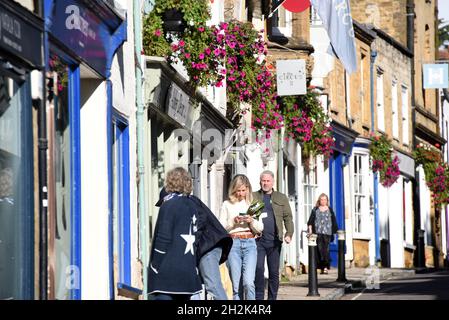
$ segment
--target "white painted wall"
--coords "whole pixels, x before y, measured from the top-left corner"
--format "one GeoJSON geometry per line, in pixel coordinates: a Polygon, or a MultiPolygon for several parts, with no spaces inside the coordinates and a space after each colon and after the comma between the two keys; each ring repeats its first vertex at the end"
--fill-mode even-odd
{"type": "Polygon", "coordinates": [[[249,160],[248,159],[247,173],[246,171],[247,176],[250,181],[253,191],[256,191],[260,189],[260,175],[263,170],[263,164],[261,156],[262,152],[261,147],[255,143],[245,148],[245,153],[249,160]]]}
{"type": "Polygon", "coordinates": [[[413,237],[414,239],[413,230],[414,221],[413,214],[413,194],[412,183],[413,182],[409,181],[404,183],[406,184],[404,186],[406,202],[405,200],[406,218],[406,235],[405,244],[409,245],[413,245],[413,237]]]}
{"type": "MultiPolygon", "coordinates": [[[[346,241],[346,250],[345,259],[350,261],[354,259],[353,234],[353,226],[352,222],[353,222],[352,216],[353,208],[353,202],[352,183],[350,166],[346,165],[343,169],[344,184],[345,212],[345,219],[346,241]]],[[[329,179],[329,173],[327,172],[328,181],[329,179]]],[[[342,226],[339,226],[339,229],[342,229],[342,226]]]]}
{"type": "Polygon", "coordinates": [[[389,239],[389,218],[390,196],[390,190],[379,183],[378,192],[378,202],[379,224],[379,239],[389,239]]]}
{"type": "Polygon", "coordinates": [[[429,245],[429,246],[433,245],[431,239],[431,227],[430,218],[431,198],[431,194],[426,184],[425,177],[424,169],[420,165],[417,170],[419,171],[419,192],[420,202],[421,224],[421,229],[425,230],[425,245],[429,245]]]}
{"type": "Polygon", "coordinates": [[[107,103],[105,82],[100,82],[93,80],[82,80],[82,94],[91,89],[92,93],[87,97],[82,96],[82,100],[87,99],[81,109],[81,220],[82,280],[82,300],[109,299],[108,236],[108,174],[106,108],[107,103]]]}
{"type": "Polygon", "coordinates": [[[390,242],[391,266],[393,268],[400,268],[404,267],[404,257],[403,234],[403,191],[402,176],[400,176],[397,181],[390,187],[389,194],[389,212],[390,230],[389,234],[390,242]]]}
{"type": "Polygon", "coordinates": [[[136,116],[136,96],[135,94],[136,84],[134,56],[134,37],[133,4],[133,0],[116,0],[121,7],[127,11],[127,41],[123,44],[120,55],[115,55],[113,61],[111,71],[111,79],[113,87],[113,107],[128,120],[129,136],[129,175],[130,179],[129,183],[130,187],[130,215],[131,257],[131,282],[133,286],[140,287],[140,271],[135,267],[139,258],[138,237],[139,232],[138,203],[137,204],[138,193],[136,177],[137,167],[137,139],[136,116]]]}

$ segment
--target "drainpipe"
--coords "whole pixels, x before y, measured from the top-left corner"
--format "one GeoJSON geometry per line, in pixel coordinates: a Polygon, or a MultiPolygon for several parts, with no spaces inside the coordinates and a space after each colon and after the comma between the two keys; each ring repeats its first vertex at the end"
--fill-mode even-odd
{"type": "MultiPolygon", "coordinates": [[[[445,217],[446,227],[445,225],[446,231],[446,259],[445,263],[448,264],[449,264],[449,213],[448,208],[446,205],[445,212],[445,217]]],[[[443,97],[442,106],[444,106],[444,101],[445,99],[448,103],[449,101],[449,93],[448,89],[443,89],[443,97]]],[[[446,148],[446,154],[447,152],[447,146],[446,148]]],[[[444,112],[444,107],[443,109],[443,114],[444,112]]],[[[446,131],[446,135],[448,134],[446,131]]]]}
{"type": "MultiPolygon", "coordinates": [[[[378,173],[374,173],[374,184],[373,188],[374,198],[374,212],[375,234],[375,259],[376,263],[380,261],[380,254],[379,231],[379,222],[378,199],[378,173]]],[[[374,66],[375,60],[377,56],[377,51],[372,49],[371,53],[370,66],[370,92],[371,98],[370,102],[371,112],[371,133],[375,133],[374,126],[374,66]]]]}
{"type": "Polygon", "coordinates": [[[142,101],[142,91],[143,71],[141,67],[142,43],[142,28],[141,23],[142,19],[141,14],[141,1],[137,0],[133,2],[134,39],[135,47],[135,56],[136,92],[136,101],[137,111],[136,115],[137,121],[136,125],[137,129],[137,149],[138,171],[138,203],[139,211],[140,257],[142,263],[143,285],[143,299],[147,300],[147,284],[148,286],[147,272],[148,256],[147,258],[148,248],[147,238],[148,232],[148,226],[146,212],[145,193],[144,174],[145,170],[144,155],[144,117],[145,113],[142,101]]]}
{"type": "Polygon", "coordinates": [[[47,129],[46,98],[47,94],[46,89],[46,74],[48,66],[49,51],[48,34],[48,25],[51,21],[46,19],[51,19],[47,12],[44,3],[42,3],[40,10],[44,19],[44,35],[43,44],[44,68],[42,71],[42,77],[37,81],[42,81],[42,98],[36,101],[38,108],[38,148],[39,192],[39,279],[39,300],[48,300],[48,202],[47,159],[48,142],[47,135],[47,129]]]}
{"type": "MultiPolygon", "coordinates": [[[[420,200],[419,189],[419,173],[415,166],[415,176],[413,180],[413,199],[414,221],[414,234],[417,258],[416,263],[416,267],[424,267],[424,254],[422,246],[419,241],[419,237],[421,226],[420,200]]],[[[414,8],[414,0],[407,0],[407,45],[409,50],[414,54],[414,21],[415,17],[414,8]]],[[[417,145],[417,141],[415,133],[416,129],[415,82],[415,59],[413,55],[411,66],[411,96],[412,114],[413,150],[415,150],[417,145]]]]}

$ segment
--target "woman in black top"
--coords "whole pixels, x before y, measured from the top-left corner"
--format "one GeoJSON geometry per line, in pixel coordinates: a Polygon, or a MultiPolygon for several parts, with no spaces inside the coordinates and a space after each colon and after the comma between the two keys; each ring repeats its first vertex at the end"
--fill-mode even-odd
{"type": "Polygon", "coordinates": [[[317,267],[322,270],[321,273],[327,274],[330,267],[330,258],[329,247],[330,243],[333,239],[333,235],[337,232],[338,228],[335,215],[331,207],[329,207],[329,200],[327,195],[323,193],[319,197],[315,207],[312,210],[308,223],[308,234],[317,234],[317,238],[318,256],[317,255],[318,262],[317,267]]]}

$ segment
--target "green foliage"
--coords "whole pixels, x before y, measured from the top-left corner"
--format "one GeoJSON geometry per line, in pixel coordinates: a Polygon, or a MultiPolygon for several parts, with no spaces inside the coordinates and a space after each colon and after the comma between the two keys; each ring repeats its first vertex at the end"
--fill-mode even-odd
{"type": "Polygon", "coordinates": [[[449,24],[448,22],[443,20],[444,19],[439,19],[438,37],[438,41],[437,48],[449,41],[449,24]]]}

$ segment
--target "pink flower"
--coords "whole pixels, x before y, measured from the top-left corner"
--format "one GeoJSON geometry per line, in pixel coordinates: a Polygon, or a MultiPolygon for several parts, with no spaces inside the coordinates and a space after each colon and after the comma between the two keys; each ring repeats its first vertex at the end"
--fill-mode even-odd
{"type": "Polygon", "coordinates": [[[191,55],[190,53],[185,53],[185,58],[190,59],[191,55]]]}
{"type": "Polygon", "coordinates": [[[185,41],[184,40],[180,40],[179,42],[179,46],[182,47],[186,46],[185,45],[185,41]]]}
{"type": "Polygon", "coordinates": [[[158,29],[156,31],[155,29],[154,35],[158,37],[161,36],[161,31],[162,30],[158,29]]]}
{"type": "Polygon", "coordinates": [[[205,56],[204,53],[200,53],[199,55],[199,59],[202,60],[203,60],[205,56]]]}
{"type": "Polygon", "coordinates": [[[205,50],[205,52],[208,56],[209,54],[210,56],[211,50],[208,46],[205,50]]]}
{"type": "Polygon", "coordinates": [[[200,32],[204,32],[205,28],[203,27],[199,27],[198,30],[200,32]]]}

